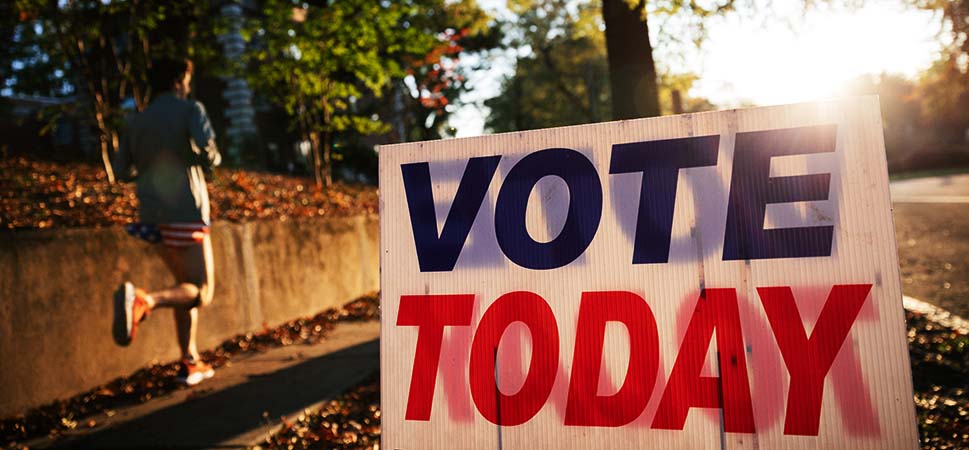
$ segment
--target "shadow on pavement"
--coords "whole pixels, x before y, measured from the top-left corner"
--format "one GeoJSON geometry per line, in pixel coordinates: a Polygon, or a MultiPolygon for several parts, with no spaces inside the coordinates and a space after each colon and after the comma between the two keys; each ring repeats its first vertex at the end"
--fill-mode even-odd
{"type": "Polygon", "coordinates": [[[75,439],[58,442],[51,448],[68,449],[136,449],[156,448],[177,449],[223,448],[245,448],[280,420],[281,416],[293,413],[338,395],[379,368],[379,341],[375,339],[364,343],[299,363],[277,371],[250,377],[248,381],[216,392],[203,394],[137,418],[75,439]]]}

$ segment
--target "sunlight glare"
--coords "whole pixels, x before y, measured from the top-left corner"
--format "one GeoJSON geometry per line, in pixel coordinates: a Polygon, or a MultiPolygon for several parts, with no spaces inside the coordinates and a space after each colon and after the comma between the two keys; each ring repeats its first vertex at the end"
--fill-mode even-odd
{"type": "Polygon", "coordinates": [[[765,26],[753,26],[750,20],[732,18],[711,34],[705,57],[704,68],[694,94],[710,98],[716,104],[726,106],[778,104],[813,100],[835,95],[843,84],[864,74],[895,73],[911,78],[929,66],[938,55],[939,21],[928,13],[892,6],[886,2],[873,2],[860,10],[811,11],[801,19],[792,19],[792,28],[777,22],[765,26]]]}

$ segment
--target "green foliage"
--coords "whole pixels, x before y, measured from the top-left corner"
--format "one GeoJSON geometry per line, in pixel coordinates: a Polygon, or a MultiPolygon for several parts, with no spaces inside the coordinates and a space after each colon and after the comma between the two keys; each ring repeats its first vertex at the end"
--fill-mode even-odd
{"type": "MultiPolygon", "coordinates": [[[[502,37],[501,30],[484,11],[479,8],[475,0],[446,1],[438,0],[425,0],[428,14],[417,16],[412,24],[430,35],[436,35],[439,41],[423,54],[404,55],[406,77],[398,81],[391,90],[403,101],[391,113],[401,126],[396,139],[402,141],[439,139],[450,132],[445,126],[451,113],[456,110],[455,102],[466,92],[471,90],[466,69],[458,65],[461,57],[471,54],[484,54],[500,45],[502,37]]],[[[478,58],[479,64],[474,70],[488,70],[486,58],[478,58]]]]}
{"type": "Polygon", "coordinates": [[[372,120],[354,115],[351,106],[365,92],[378,96],[390,77],[400,71],[399,64],[386,54],[401,49],[401,42],[387,42],[386,37],[392,33],[403,12],[399,5],[385,7],[378,3],[364,0],[350,0],[307,6],[284,0],[272,0],[262,3],[262,17],[252,23],[255,28],[248,33],[253,37],[249,78],[253,86],[296,118],[302,132],[334,132],[356,127],[367,129],[373,127],[372,120]],[[334,115],[346,115],[352,117],[345,120],[331,120],[334,115]]]}
{"type": "Polygon", "coordinates": [[[510,1],[509,8],[519,16],[515,26],[518,32],[510,46],[520,48],[515,73],[503,81],[500,94],[484,103],[491,110],[485,126],[495,132],[523,130],[601,121],[609,119],[608,67],[605,55],[604,35],[601,30],[601,18],[597,8],[589,4],[577,4],[563,0],[543,1],[510,1]]]}
{"type": "MultiPolygon", "coordinates": [[[[489,47],[487,23],[491,20],[473,1],[419,0],[396,1],[348,0],[315,2],[310,4],[286,0],[270,0],[262,3],[261,14],[250,21],[245,33],[250,39],[248,79],[257,92],[286,111],[291,118],[291,127],[312,145],[315,170],[322,184],[329,184],[331,151],[339,139],[344,142],[356,140],[356,136],[390,132],[387,116],[408,130],[420,129],[417,138],[432,135],[452,108],[448,106],[464,89],[464,78],[456,69],[457,58],[467,45],[473,49],[489,47]],[[395,100],[405,96],[411,99],[399,107],[394,106],[395,100]],[[404,84],[404,78],[410,78],[410,88],[404,84]],[[428,117],[434,119],[430,126],[425,126],[428,117]]],[[[406,130],[397,132],[398,139],[406,140],[413,137],[406,130]]],[[[338,151],[332,159],[343,157],[338,151]]],[[[338,146],[346,151],[353,146],[338,146]]]]}
{"type": "Polygon", "coordinates": [[[250,38],[248,79],[255,90],[286,111],[291,118],[291,125],[311,145],[317,186],[330,185],[332,137],[336,132],[353,131],[364,134],[386,131],[386,126],[376,118],[361,114],[355,103],[365,95],[379,97],[391,77],[401,75],[401,66],[391,55],[408,50],[414,41],[426,39],[412,30],[396,26],[414,7],[405,3],[382,3],[365,0],[350,0],[309,4],[283,0],[270,0],[262,3],[261,15],[249,23],[247,34],[250,38]]]}
{"type": "Polygon", "coordinates": [[[372,116],[359,114],[358,100],[368,96],[381,97],[389,83],[411,73],[406,66],[412,61],[424,59],[448,37],[442,35],[451,23],[481,28],[482,12],[471,1],[459,2],[447,8],[444,1],[419,1],[375,2],[371,0],[343,0],[309,5],[287,0],[271,0],[262,3],[262,15],[251,22],[246,34],[251,37],[250,64],[250,80],[257,89],[294,116],[312,119],[316,116],[332,115],[333,120],[316,120],[316,130],[322,132],[355,131],[363,133],[378,132],[384,129],[372,116]],[[339,115],[350,119],[335,119],[339,115]]]}
{"type": "MultiPolygon", "coordinates": [[[[5,46],[0,64],[0,78],[9,93],[60,97],[75,96],[82,101],[79,105],[97,129],[102,158],[110,180],[109,158],[117,144],[119,130],[123,121],[122,103],[132,98],[138,110],[146,106],[151,95],[147,83],[147,73],[152,59],[163,57],[192,57],[203,64],[217,55],[211,47],[213,24],[207,20],[209,3],[204,0],[185,0],[167,3],[132,0],[101,1],[95,0],[75,0],[68,2],[37,0],[18,0],[4,5],[0,11],[0,37],[7,38],[11,45],[5,46]]],[[[45,115],[56,119],[56,112],[45,115]]]]}
{"type": "Polygon", "coordinates": [[[73,92],[73,86],[64,73],[65,66],[63,58],[55,47],[56,41],[55,36],[44,26],[50,24],[34,19],[36,5],[21,1],[0,4],[0,37],[6,45],[0,46],[0,79],[3,83],[2,87],[14,94],[50,96],[54,97],[67,95],[73,92]]]}
{"type": "Polygon", "coordinates": [[[683,113],[689,113],[715,110],[717,107],[706,98],[696,97],[690,97],[686,94],[692,89],[694,83],[700,79],[698,75],[691,73],[673,73],[668,71],[660,74],[658,79],[659,95],[661,113],[665,115],[683,113]],[[676,96],[679,96],[679,105],[674,105],[677,101],[676,96]],[[679,111],[675,110],[680,107],[679,111]]]}
{"type": "Polygon", "coordinates": [[[203,64],[215,58],[217,53],[212,44],[214,24],[208,20],[208,3],[201,0],[186,0],[164,3],[124,0],[106,2],[95,0],[77,0],[69,2],[54,2],[39,0],[20,0],[3,6],[0,32],[13,44],[5,47],[0,72],[6,87],[15,93],[51,96],[62,96],[80,93],[93,97],[99,94],[114,93],[108,101],[115,106],[132,94],[140,106],[147,97],[147,71],[152,59],[163,57],[190,57],[203,64]]]}
{"type": "MultiPolygon", "coordinates": [[[[610,105],[609,72],[605,46],[604,27],[599,5],[594,3],[578,3],[567,0],[517,0],[509,3],[510,8],[519,15],[515,25],[520,34],[510,45],[524,49],[517,61],[515,73],[503,81],[501,93],[484,104],[491,109],[485,125],[494,132],[523,130],[606,121],[611,119],[610,105]]],[[[683,99],[684,113],[713,109],[713,105],[704,99],[685,98],[697,75],[664,73],[658,78],[661,112],[668,114],[673,112],[672,99],[674,90],[679,91],[683,99]]]]}

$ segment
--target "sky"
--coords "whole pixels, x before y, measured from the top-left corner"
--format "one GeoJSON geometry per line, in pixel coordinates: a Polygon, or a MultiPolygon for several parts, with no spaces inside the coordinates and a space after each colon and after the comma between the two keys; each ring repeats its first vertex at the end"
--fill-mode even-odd
{"type": "MultiPolygon", "coordinates": [[[[946,36],[941,33],[940,18],[933,13],[904,7],[899,0],[868,0],[862,8],[822,6],[804,12],[802,0],[770,1],[770,10],[742,11],[708,21],[707,36],[699,50],[690,45],[668,51],[657,50],[656,59],[672,72],[692,72],[700,76],[689,96],[706,98],[719,107],[728,108],[746,105],[769,105],[808,101],[836,96],[841,84],[865,74],[892,73],[914,78],[937,58],[946,36]]],[[[491,56],[491,70],[475,74],[469,79],[475,90],[461,99],[467,103],[475,103],[499,94],[501,78],[513,73],[513,50],[491,56]]],[[[460,138],[484,133],[485,108],[468,104],[458,109],[450,120],[460,138]]],[[[495,15],[509,17],[504,0],[483,0],[480,5],[495,15]]],[[[466,64],[477,63],[473,58],[467,58],[466,64]]]]}

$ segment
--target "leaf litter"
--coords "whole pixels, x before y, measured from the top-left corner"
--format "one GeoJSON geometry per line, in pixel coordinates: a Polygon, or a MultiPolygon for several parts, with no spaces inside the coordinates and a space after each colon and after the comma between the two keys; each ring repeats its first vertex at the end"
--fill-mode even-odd
{"type": "MultiPolygon", "coordinates": [[[[137,221],[137,202],[134,183],[109,183],[103,169],[86,163],[57,163],[20,157],[0,158],[0,230],[41,229],[69,227],[103,227],[121,225],[137,221]]],[[[362,214],[376,214],[378,207],[377,189],[372,186],[337,183],[329,189],[316,189],[312,179],[237,169],[216,169],[208,178],[212,217],[217,220],[240,221],[263,220],[289,220],[318,217],[343,217],[362,214]]]]}

